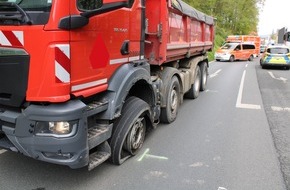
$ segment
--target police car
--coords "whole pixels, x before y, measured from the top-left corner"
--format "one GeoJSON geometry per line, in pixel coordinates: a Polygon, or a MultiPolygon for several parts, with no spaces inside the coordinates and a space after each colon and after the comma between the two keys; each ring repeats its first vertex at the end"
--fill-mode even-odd
{"type": "Polygon", "coordinates": [[[290,69],[290,48],[284,45],[275,45],[271,46],[268,46],[266,50],[262,56],[260,60],[260,65],[261,65],[263,69],[268,66],[274,66],[281,67],[285,67],[286,69],[290,69]]]}

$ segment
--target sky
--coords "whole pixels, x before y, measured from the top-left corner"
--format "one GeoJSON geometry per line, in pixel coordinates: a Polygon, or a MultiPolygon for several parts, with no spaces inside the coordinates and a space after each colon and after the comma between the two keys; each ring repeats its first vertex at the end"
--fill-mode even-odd
{"type": "Polygon", "coordinates": [[[284,27],[288,28],[288,31],[290,31],[290,0],[265,0],[265,4],[262,11],[260,13],[259,17],[258,34],[261,35],[269,35],[273,33],[273,29],[275,33],[277,29],[280,29],[284,27]]]}

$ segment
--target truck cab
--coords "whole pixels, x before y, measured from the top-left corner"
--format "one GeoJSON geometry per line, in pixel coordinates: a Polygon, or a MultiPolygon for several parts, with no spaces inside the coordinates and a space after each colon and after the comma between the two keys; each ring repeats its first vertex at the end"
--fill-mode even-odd
{"type": "MultiPolygon", "coordinates": [[[[142,35],[141,26],[141,1],[103,0],[90,1],[79,0],[6,0],[0,2],[0,124],[0,147],[5,149],[14,151],[44,161],[65,165],[76,168],[88,165],[93,148],[98,147],[102,150],[102,162],[110,156],[110,150],[107,140],[111,137],[113,124],[109,121],[120,115],[121,108],[127,91],[123,92],[120,88],[122,82],[130,87],[126,80],[112,79],[113,75],[118,78],[122,77],[116,71],[123,65],[131,61],[137,61],[144,58],[144,50],[140,39],[142,35]],[[100,120],[107,120],[100,124],[95,122],[97,115],[106,111],[100,120]]],[[[122,74],[126,74],[130,80],[127,70],[135,71],[139,69],[142,80],[150,80],[148,64],[137,68],[127,66],[122,74]],[[147,73],[143,77],[142,72],[147,73]]],[[[99,151],[94,157],[100,156],[99,151]]]]}
{"type": "Polygon", "coordinates": [[[44,0],[1,0],[0,5],[0,147],[43,161],[78,168],[88,165],[89,171],[109,158],[115,164],[121,164],[140,150],[144,141],[146,132],[156,127],[159,122],[170,123],[176,119],[179,105],[183,100],[183,96],[194,100],[206,88],[209,64],[207,54],[213,47],[214,33],[214,19],[179,0],[44,0]]]}
{"type": "Polygon", "coordinates": [[[78,0],[74,1],[68,0],[8,0],[1,3],[2,16],[0,22],[1,42],[2,56],[12,51],[15,52],[14,59],[21,59],[25,56],[26,62],[22,64],[18,63],[12,67],[22,67],[26,69],[26,73],[22,72],[22,69],[18,70],[11,67],[4,69],[1,68],[1,75],[9,80],[6,84],[11,84],[12,80],[23,81],[23,83],[16,83],[20,86],[1,87],[0,94],[0,98],[5,99],[7,105],[11,105],[18,106],[25,101],[48,102],[64,102],[69,100],[73,96],[77,97],[81,96],[86,97],[106,90],[109,78],[119,65],[133,59],[138,61],[140,49],[140,34],[141,25],[136,25],[132,23],[140,22],[140,16],[135,19],[132,15],[141,15],[136,8],[132,9],[125,1],[88,1],[78,0]],[[113,13],[107,14],[106,12],[119,9],[113,13]],[[21,89],[17,93],[15,89],[21,89]],[[14,75],[19,76],[17,80],[14,75]],[[130,43],[130,53],[128,49],[130,43]],[[121,17],[124,19],[117,19],[121,17]]]}

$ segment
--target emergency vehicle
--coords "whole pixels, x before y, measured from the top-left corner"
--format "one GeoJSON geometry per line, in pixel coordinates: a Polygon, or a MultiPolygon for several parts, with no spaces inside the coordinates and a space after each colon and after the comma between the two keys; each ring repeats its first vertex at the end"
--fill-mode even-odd
{"type": "Polygon", "coordinates": [[[260,54],[261,38],[259,36],[245,35],[231,35],[227,37],[226,40],[227,43],[243,43],[254,44],[255,46],[255,52],[254,57],[256,57],[260,54]]]}

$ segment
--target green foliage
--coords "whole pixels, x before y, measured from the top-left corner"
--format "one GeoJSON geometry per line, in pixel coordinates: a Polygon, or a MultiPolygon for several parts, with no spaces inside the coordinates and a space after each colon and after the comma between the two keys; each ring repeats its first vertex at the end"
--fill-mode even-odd
{"type": "Polygon", "coordinates": [[[210,61],[214,60],[214,53],[218,48],[222,46],[223,42],[224,43],[227,36],[227,34],[222,30],[221,30],[215,34],[215,38],[214,47],[213,51],[208,53],[208,56],[210,61]]]}
{"type": "Polygon", "coordinates": [[[259,9],[263,4],[265,0],[238,0],[240,1],[232,0],[183,0],[187,3],[199,10],[203,12],[216,18],[216,25],[224,29],[229,33],[234,34],[248,34],[257,32],[258,19],[259,13],[259,9]]]}
{"type": "Polygon", "coordinates": [[[102,5],[102,1],[100,0],[77,0],[77,4],[80,9],[85,10],[92,10],[100,8],[102,5]]]}

